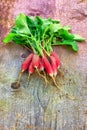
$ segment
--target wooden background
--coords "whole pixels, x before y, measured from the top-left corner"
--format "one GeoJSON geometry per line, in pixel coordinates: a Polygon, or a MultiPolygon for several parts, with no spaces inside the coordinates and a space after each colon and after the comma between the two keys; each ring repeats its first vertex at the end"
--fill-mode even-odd
{"type": "Polygon", "coordinates": [[[30,53],[26,49],[20,46],[14,44],[4,45],[2,41],[5,36],[7,35],[11,28],[14,23],[14,19],[20,12],[24,12],[28,15],[39,15],[43,17],[50,17],[56,19],[60,19],[63,25],[71,25],[73,33],[77,33],[81,35],[87,39],[87,4],[86,0],[85,1],[77,0],[23,0],[0,0],[0,130],[87,130],[87,41],[83,43],[79,43],[79,49],[78,53],[73,52],[69,47],[60,47],[54,48],[60,57],[62,64],[60,72],[57,77],[57,81],[58,85],[62,88],[65,94],[62,94],[60,90],[59,92],[50,79],[49,78],[49,82],[48,86],[45,85],[44,80],[35,73],[33,76],[32,74],[29,84],[27,84],[27,78],[28,74],[26,72],[23,76],[21,82],[21,88],[14,92],[11,88],[11,83],[17,79],[20,69],[22,63],[24,59],[23,56],[25,57],[30,53]],[[73,97],[75,97],[75,100],[70,100],[66,95],[73,97]]]}

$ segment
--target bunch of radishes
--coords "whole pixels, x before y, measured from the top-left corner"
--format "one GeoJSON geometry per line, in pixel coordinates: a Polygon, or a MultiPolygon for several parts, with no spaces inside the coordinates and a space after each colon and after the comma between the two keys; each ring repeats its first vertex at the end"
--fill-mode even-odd
{"type": "Polygon", "coordinates": [[[61,63],[59,58],[55,51],[54,51],[49,55],[51,56],[47,56],[45,53],[42,57],[37,54],[33,53],[30,54],[25,60],[22,65],[22,72],[26,71],[27,69],[29,73],[29,75],[34,73],[35,69],[38,69],[40,71],[44,71],[51,77],[58,75],[57,74],[57,72],[59,68],[61,63]]]}
{"type": "MultiPolygon", "coordinates": [[[[48,74],[53,80],[57,88],[61,90],[62,92],[62,90],[57,84],[54,77],[58,76],[57,75],[58,70],[61,64],[60,60],[57,54],[53,50],[53,46],[56,45],[56,46],[63,45],[67,45],[71,46],[74,51],[78,51],[78,48],[77,41],[83,42],[85,39],[79,35],[70,33],[70,26],[65,26],[64,28],[63,24],[62,26],[59,20],[54,20],[51,18],[43,18],[39,16],[34,17],[25,15],[25,14],[22,13],[18,15],[15,20],[15,26],[13,27],[11,31],[8,35],[3,41],[6,44],[12,41],[23,46],[27,47],[27,48],[32,50],[32,52],[25,60],[22,65],[21,69],[21,73],[16,84],[14,82],[13,86],[18,86],[20,83],[21,74],[27,70],[28,70],[29,74],[29,76],[34,73],[35,70],[41,74],[40,72],[42,71],[48,74]]],[[[18,88],[16,87],[15,87],[13,88],[18,88]]]]}

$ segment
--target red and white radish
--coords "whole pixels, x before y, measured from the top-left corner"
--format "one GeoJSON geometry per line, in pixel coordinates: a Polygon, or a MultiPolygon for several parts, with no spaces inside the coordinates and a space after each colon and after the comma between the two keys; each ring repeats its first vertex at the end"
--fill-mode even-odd
{"type": "Polygon", "coordinates": [[[46,56],[44,56],[43,55],[42,60],[44,64],[44,67],[49,76],[51,76],[52,78],[53,74],[53,71],[50,63],[46,56]]]}
{"type": "Polygon", "coordinates": [[[28,68],[32,60],[33,54],[32,52],[25,60],[23,63],[21,69],[22,67],[22,72],[26,71],[28,68]]]}
{"type": "Polygon", "coordinates": [[[53,75],[56,76],[57,74],[57,70],[56,59],[52,56],[50,56],[51,68],[52,66],[53,71],[53,75]]]}
{"type": "Polygon", "coordinates": [[[40,58],[38,54],[34,54],[32,60],[32,64],[34,68],[38,68],[39,66],[39,64],[40,58]]]}
{"type": "Polygon", "coordinates": [[[53,51],[51,54],[51,56],[53,56],[56,60],[57,67],[59,70],[59,68],[61,64],[60,60],[57,54],[55,54],[57,53],[53,51]]]}
{"type": "Polygon", "coordinates": [[[43,71],[44,69],[44,65],[42,59],[43,58],[40,58],[39,65],[39,67],[38,67],[40,71],[43,71]]]}
{"type": "Polygon", "coordinates": [[[32,61],[31,62],[28,68],[29,75],[34,73],[35,69],[34,69],[32,61]]]}

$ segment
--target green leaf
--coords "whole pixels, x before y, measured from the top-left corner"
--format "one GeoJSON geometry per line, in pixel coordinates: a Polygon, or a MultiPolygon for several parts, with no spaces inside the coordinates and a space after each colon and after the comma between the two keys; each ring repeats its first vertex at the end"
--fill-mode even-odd
{"type": "Polygon", "coordinates": [[[70,31],[71,29],[71,27],[70,26],[66,26],[62,28],[65,30],[70,31]]]}
{"type": "Polygon", "coordinates": [[[3,42],[5,43],[9,43],[11,41],[17,36],[19,35],[14,33],[9,33],[6,38],[4,38],[3,42]]]}
{"type": "Polygon", "coordinates": [[[41,16],[36,16],[36,21],[38,25],[42,25],[44,22],[43,18],[39,17],[41,16]]]}
{"type": "Polygon", "coordinates": [[[78,45],[76,41],[64,40],[62,42],[58,42],[55,44],[60,45],[66,45],[71,46],[74,51],[78,51],[78,45]]]}
{"type": "Polygon", "coordinates": [[[77,34],[73,34],[74,38],[74,40],[81,42],[86,40],[84,39],[86,38],[84,38],[77,34]]]}
{"type": "Polygon", "coordinates": [[[31,16],[26,16],[26,18],[27,24],[29,28],[31,27],[35,27],[36,23],[35,18],[31,16]]]}
{"type": "Polygon", "coordinates": [[[50,20],[53,24],[57,24],[60,23],[60,20],[54,20],[50,18],[50,20]]]}
{"type": "Polygon", "coordinates": [[[73,40],[74,38],[73,34],[72,34],[63,28],[64,29],[60,29],[58,33],[61,38],[66,40],[70,39],[68,40],[73,40]]]}
{"type": "Polygon", "coordinates": [[[63,26],[62,25],[58,23],[59,24],[54,23],[56,24],[51,24],[50,29],[50,31],[54,33],[57,32],[59,32],[57,31],[63,28],[63,26]]]}
{"type": "Polygon", "coordinates": [[[25,16],[22,12],[21,14],[17,16],[16,21],[15,20],[17,31],[18,29],[20,33],[30,34],[31,33],[29,28],[28,27],[26,16],[26,14],[25,16]]]}

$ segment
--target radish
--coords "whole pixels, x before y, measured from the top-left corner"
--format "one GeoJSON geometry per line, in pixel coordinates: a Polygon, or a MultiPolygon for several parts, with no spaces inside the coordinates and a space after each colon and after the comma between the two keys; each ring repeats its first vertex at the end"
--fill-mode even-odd
{"type": "Polygon", "coordinates": [[[55,78],[53,76],[54,72],[53,74],[53,70],[52,67],[46,56],[44,56],[43,55],[42,60],[44,64],[44,67],[46,70],[48,74],[52,79],[56,87],[60,90],[62,89],[57,85],[55,78]]]}
{"type": "Polygon", "coordinates": [[[52,56],[50,56],[51,66],[53,70],[53,75],[56,76],[57,74],[57,67],[55,58],[52,56]]]}
{"type": "Polygon", "coordinates": [[[44,64],[44,67],[46,70],[48,74],[48,75],[52,77],[53,75],[53,71],[51,65],[48,60],[46,56],[44,56],[43,55],[42,60],[44,64]]]}
{"type": "Polygon", "coordinates": [[[56,61],[57,68],[59,69],[61,63],[59,58],[57,54],[55,54],[57,53],[53,51],[51,54],[51,56],[55,57],[56,61]]]}
{"type": "Polygon", "coordinates": [[[34,69],[35,70],[33,66],[33,63],[31,62],[28,68],[29,75],[34,73],[34,69]]]}
{"type": "Polygon", "coordinates": [[[32,60],[33,54],[32,52],[26,59],[23,63],[22,66],[22,72],[26,71],[28,68],[32,60]]]}
{"type": "Polygon", "coordinates": [[[32,64],[34,68],[38,68],[39,66],[39,64],[40,58],[38,54],[34,54],[32,60],[32,64]]]}
{"type": "Polygon", "coordinates": [[[39,65],[39,67],[38,67],[40,71],[43,71],[44,69],[44,65],[42,59],[43,58],[40,58],[39,65]]]}

